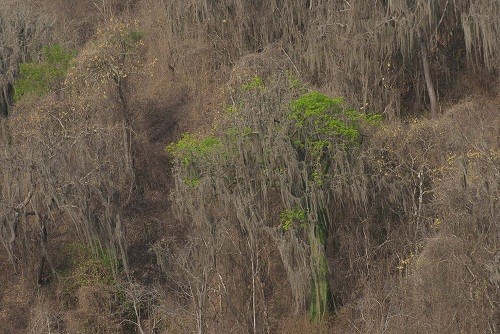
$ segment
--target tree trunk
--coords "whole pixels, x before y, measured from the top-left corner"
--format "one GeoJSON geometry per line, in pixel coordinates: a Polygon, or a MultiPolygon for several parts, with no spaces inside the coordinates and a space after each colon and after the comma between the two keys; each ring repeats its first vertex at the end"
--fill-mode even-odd
{"type": "Polygon", "coordinates": [[[437,99],[433,84],[432,78],[431,76],[428,55],[427,50],[427,46],[420,32],[419,32],[418,36],[419,40],[421,54],[423,66],[424,76],[429,97],[430,102],[431,116],[433,118],[435,118],[437,114],[437,99]]]}
{"type": "Polygon", "coordinates": [[[0,117],[5,118],[7,117],[9,113],[9,108],[11,107],[13,100],[13,96],[14,94],[13,85],[10,83],[5,84],[0,91],[0,117]]]}

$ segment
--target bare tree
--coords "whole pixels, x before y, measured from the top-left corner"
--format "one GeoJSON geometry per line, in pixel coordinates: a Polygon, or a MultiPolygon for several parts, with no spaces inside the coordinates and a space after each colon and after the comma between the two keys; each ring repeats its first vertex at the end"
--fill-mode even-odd
{"type": "MultiPolygon", "coordinates": [[[[16,114],[10,117],[3,133],[1,156],[2,166],[1,202],[5,218],[2,225],[2,240],[12,259],[14,245],[29,244],[28,236],[21,233],[31,233],[30,221],[35,219],[40,242],[35,248],[42,255],[38,268],[38,278],[51,259],[46,249],[53,216],[63,216],[75,226],[75,230],[97,254],[105,249],[114,264],[115,275],[121,267],[128,276],[123,211],[130,201],[134,186],[134,172],[132,146],[132,126],[124,97],[124,85],[119,81],[130,73],[125,57],[132,53],[132,44],[138,41],[136,37],[127,35],[134,32],[117,21],[98,42],[108,47],[102,50],[91,44],[76,61],[77,75],[70,71],[63,94],[57,95],[50,94],[33,106],[28,103],[18,105],[16,114]],[[12,211],[29,194],[30,202],[17,211],[12,211]],[[82,66],[96,60],[93,55],[98,55],[98,61],[103,67],[82,66]],[[120,38],[114,39],[116,34],[125,34],[120,38]],[[122,59],[117,63],[112,62],[118,57],[122,59]],[[82,86],[80,79],[88,84],[82,86]]],[[[29,255],[25,252],[18,257],[23,258],[29,255]]]]}
{"type": "Polygon", "coordinates": [[[207,2],[199,0],[191,0],[187,6],[175,1],[162,1],[163,5],[158,8],[166,25],[162,38],[170,47],[171,61],[178,62],[180,67],[193,72],[197,70],[187,64],[192,61],[190,57],[181,57],[183,46],[177,50],[176,46],[187,40],[206,53],[213,52],[211,58],[206,59],[200,54],[195,54],[200,65],[198,72],[202,72],[202,68],[224,64],[230,65],[234,59],[249,52],[255,52],[272,43],[282,45],[300,75],[343,95],[358,108],[395,116],[400,114],[402,108],[421,110],[423,105],[430,104],[431,114],[437,110],[439,97],[439,84],[453,79],[456,72],[452,65],[460,60],[472,67],[484,68],[490,71],[498,68],[499,48],[498,23],[500,19],[498,0],[471,1],[429,0],[406,1],[402,0],[368,2],[359,0],[347,1],[322,0],[305,2],[300,0],[288,1],[276,0],[261,9],[243,1],[207,2]]]}
{"type": "Polygon", "coordinates": [[[54,19],[45,15],[32,10],[29,5],[21,1],[12,0],[2,0],[0,3],[0,116],[5,117],[9,114],[9,109],[12,105],[14,96],[13,85],[18,76],[19,68],[20,63],[36,59],[40,52],[42,46],[48,44],[50,38],[51,28],[54,23],[54,19]]]}
{"type": "Polygon", "coordinates": [[[207,316],[210,291],[216,275],[216,260],[223,245],[224,239],[224,235],[221,226],[215,226],[208,231],[204,229],[197,229],[196,234],[185,244],[180,247],[173,242],[156,244],[153,248],[157,256],[158,261],[166,276],[173,280],[177,285],[182,296],[191,301],[193,315],[195,320],[196,333],[200,334],[207,333],[207,316]]]}

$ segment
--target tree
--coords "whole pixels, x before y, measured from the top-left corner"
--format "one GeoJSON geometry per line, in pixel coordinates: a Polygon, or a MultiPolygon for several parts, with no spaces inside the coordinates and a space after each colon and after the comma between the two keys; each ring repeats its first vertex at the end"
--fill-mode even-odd
{"type": "MultiPolygon", "coordinates": [[[[269,247],[268,238],[274,241],[283,263],[297,311],[309,305],[311,319],[318,322],[324,320],[334,308],[332,293],[329,282],[331,273],[326,256],[326,248],[329,232],[337,223],[333,218],[334,201],[342,202],[351,200],[351,189],[358,180],[353,180],[351,165],[361,138],[361,124],[374,123],[379,117],[367,115],[346,107],[341,97],[334,99],[315,91],[309,92],[292,76],[277,72],[264,79],[254,76],[234,89],[234,105],[230,109],[231,115],[219,136],[199,139],[191,135],[186,135],[167,149],[175,158],[174,173],[176,184],[174,196],[180,219],[195,222],[196,235],[218,229],[216,222],[223,221],[228,231],[237,228],[238,233],[233,234],[232,244],[241,246],[233,251],[243,254],[246,284],[234,282],[248,293],[249,304],[247,314],[249,331],[255,333],[265,330],[267,301],[263,290],[266,280],[264,250],[269,247]]],[[[205,241],[199,247],[209,249],[205,241]]]]}
{"type": "MultiPolygon", "coordinates": [[[[498,33],[498,23],[500,19],[499,1],[493,0],[417,0],[337,1],[327,0],[309,1],[295,0],[289,1],[279,0],[273,1],[272,5],[259,7],[240,0],[209,2],[198,0],[192,0],[185,7],[178,1],[163,1],[167,27],[164,37],[174,57],[183,54],[185,50],[176,48],[178,40],[188,40],[213,52],[212,59],[200,61],[200,68],[225,64],[230,65],[235,59],[247,53],[257,51],[266,45],[273,44],[280,46],[294,63],[295,70],[315,84],[324,85],[332,91],[338,92],[357,108],[397,116],[402,113],[418,111],[430,104],[431,114],[436,113],[441,85],[454,80],[455,76],[466,64],[472,68],[481,68],[495,72],[499,67],[500,39],[498,33]]],[[[179,62],[192,60],[180,57],[179,62]]]]}
{"type": "MultiPolygon", "coordinates": [[[[334,57],[330,57],[314,56],[313,68],[322,69],[329,74],[336,75],[333,66],[339,66],[350,76],[355,76],[347,84],[346,95],[362,96],[362,105],[365,109],[390,111],[398,113],[401,105],[411,108],[410,102],[418,106],[423,99],[426,89],[432,115],[436,113],[438,96],[436,92],[437,72],[444,79],[452,79],[456,72],[454,64],[465,59],[464,45],[467,45],[468,60],[470,65],[480,64],[482,54],[485,60],[480,66],[493,70],[498,64],[488,60],[497,55],[500,49],[500,42],[495,27],[500,18],[498,1],[485,0],[480,2],[467,0],[457,1],[441,0],[435,1],[423,0],[409,1],[397,0],[368,2],[359,1],[345,2],[338,11],[325,12],[326,1],[320,1],[317,8],[322,35],[321,42],[310,46],[314,54],[324,55],[329,53],[328,48],[333,46],[334,57]],[[479,11],[484,15],[478,16],[479,11]]],[[[319,37],[315,31],[309,31],[314,36],[319,37]]]]}
{"type": "Polygon", "coordinates": [[[0,41],[3,43],[0,47],[0,116],[7,117],[10,108],[14,99],[13,83],[17,80],[19,73],[19,63],[36,60],[43,45],[46,45],[50,39],[50,29],[53,24],[53,19],[45,15],[37,13],[29,8],[24,2],[4,0],[0,4],[0,41]]]}
{"type": "Polygon", "coordinates": [[[15,105],[16,112],[9,117],[8,126],[16,131],[3,133],[0,156],[2,183],[0,187],[0,207],[2,214],[2,238],[11,258],[24,259],[24,266],[32,266],[28,259],[35,254],[43,254],[39,267],[42,272],[51,259],[44,248],[48,241],[47,237],[59,217],[64,216],[66,221],[73,223],[76,233],[89,245],[96,255],[104,251],[109,255],[115,276],[123,270],[128,276],[128,264],[126,259],[123,212],[131,197],[134,185],[131,121],[124,96],[125,79],[129,73],[126,62],[132,51],[132,46],[139,41],[132,31],[119,29],[125,25],[115,25],[101,33],[106,36],[104,45],[112,44],[108,48],[96,49],[92,43],[75,59],[66,75],[72,54],[64,52],[59,46],[46,47],[44,60],[23,65],[23,75],[16,85],[17,93],[43,94],[52,88],[53,80],[60,82],[64,77],[63,90],[58,94],[47,94],[35,101],[28,99],[15,105]],[[16,217],[14,210],[31,191],[30,199],[16,217]],[[41,241],[35,245],[28,241],[34,238],[41,241]],[[38,227],[34,230],[32,222],[34,218],[38,227]]]}

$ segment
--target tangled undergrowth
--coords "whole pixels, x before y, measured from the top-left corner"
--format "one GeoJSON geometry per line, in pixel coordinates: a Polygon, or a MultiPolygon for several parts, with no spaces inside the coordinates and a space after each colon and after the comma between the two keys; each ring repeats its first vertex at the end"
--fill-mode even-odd
{"type": "Polygon", "coordinates": [[[499,214],[500,188],[500,131],[498,81],[498,2],[492,0],[422,1],[374,1],[270,1],[270,8],[236,0],[210,1],[152,1],[0,0],[0,76],[0,265],[0,332],[15,333],[492,333],[500,332],[499,214]]]}

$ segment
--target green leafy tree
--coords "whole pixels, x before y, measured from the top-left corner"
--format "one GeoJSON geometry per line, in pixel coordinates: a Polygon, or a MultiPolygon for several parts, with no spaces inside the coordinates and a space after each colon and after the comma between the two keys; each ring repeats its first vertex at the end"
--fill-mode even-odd
{"type": "MultiPolygon", "coordinates": [[[[332,180],[337,176],[335,170],[331,167],[335,160],[349,155],[349,151],[360,144],[361,123],[375,124],[380,119],[379,115],[362,113],[353,109],[346,107],[343,98],[331,98],[319,92],[313,91],[304,94],[291,102],[288,117],[292,120],[295,130],[291,137],[293,145],[297,152],[298,159],[305,163],[308,178],[303,180],[305,193],[307,188],[317,187],[319,192],[327,192],[332,180]]],[[[311,195],[306,195],[304,199],[307,211],[314,213],[308,215],[310,220],[314,222],[309,228],[308,241],[310,249],[312,275],[310,301],[310,315],[313,320],[322,321],[332,307],[330,288],[328,278],[329,274],[326,256],[325,246],[328,235],[329,223],[325,203],[315,203],[311,195]]]]}
{"type": "Polygon", "coordinates": [[[263,216],[276,214],[266,213],[270,189],[280,190],[283,208],[274,236],[278,240],[280,253],[289,276],[297,310],[308,304],[310,317],[315,321],[323,321],[333,309],[332,295],[329,280],[331,275],[326,256],[326,243],[331,225],[332,200],[338,196],[348,187],[350,182],[348,166],[361,142],[363,126],[377,122],[381,116],[366,114],[347,107],[342,98],[333,98],[316,91],[304,92],[305,88],[288,76],[276,76],[271,79],[254,76],[240,85],[224,131],[219,132],[217,137],[208,136],[202,139],[186,134],[177,142],[170,145],[166,150],[174,157],[174,174],[176,181],[176,202],[183,217],[195,221],[197,228],[204,229],[210,234],[218,222],[213,214],[204,215],[212,205],[239,224],[244,242],[246,255],[252,285],[250,289],[252,304],[250,319],[256,332],[260,321],[259,296],[261,234],[271,231],[264,224],[263,216]]]}

